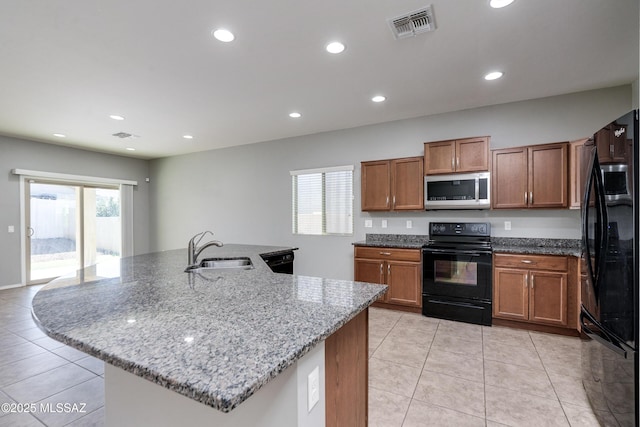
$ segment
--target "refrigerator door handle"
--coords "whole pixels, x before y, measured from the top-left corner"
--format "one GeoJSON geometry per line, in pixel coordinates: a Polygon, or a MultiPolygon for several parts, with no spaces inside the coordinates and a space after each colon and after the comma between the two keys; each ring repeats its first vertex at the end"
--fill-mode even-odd
{"type": "Polygon", "coordinates": [[[595,319],[587,312],[582,309],[580,315],[580,322],[582,331],[590,338],[598,342],[617,354],[625,358],[632,357],[633,353],[632,349],[626,347],[628,346],[621,342],[603,330],[595,319]],[[589,324],[585,324],[585,317],[589,324]]]}

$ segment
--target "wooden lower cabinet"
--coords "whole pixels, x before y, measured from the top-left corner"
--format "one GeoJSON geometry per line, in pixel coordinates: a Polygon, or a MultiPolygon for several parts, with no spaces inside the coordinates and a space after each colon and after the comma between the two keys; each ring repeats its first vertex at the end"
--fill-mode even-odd
{"type": "Polygon", "coordinates": [[[422,305],[422,284],[421,249],[402,249],[379,247],[355,247],[354,271],[355,281],[385,284],[389,286],[387,293],[379,299],[378,303],[397,308],[404,307],[413,309],[418,312],[422,305]]]}
{"type": "Polygon", "coordinates": [[[493,318],[565,328],[577,329],[578,283],[578,262],[576,257],[549,255],[528,255],[495,253],[494,258],[493,318]]]}

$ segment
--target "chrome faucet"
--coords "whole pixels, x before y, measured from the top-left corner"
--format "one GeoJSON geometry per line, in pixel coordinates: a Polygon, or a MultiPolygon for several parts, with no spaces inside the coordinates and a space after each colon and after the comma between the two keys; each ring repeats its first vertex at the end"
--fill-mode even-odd
{"type": "Polygon", "coordinates": [[[222,247],[223,243],[217,240],[213,240],[208,242],[197,248],[197,246],[207,233],[213,235],[212,231],[206,231],[197,234],[190,239],[188,245],[188,264],[189,266],[193,265],[197,262],[197,258],[202,251],[207,248],[211,246],[215,246],[222,247]]]}

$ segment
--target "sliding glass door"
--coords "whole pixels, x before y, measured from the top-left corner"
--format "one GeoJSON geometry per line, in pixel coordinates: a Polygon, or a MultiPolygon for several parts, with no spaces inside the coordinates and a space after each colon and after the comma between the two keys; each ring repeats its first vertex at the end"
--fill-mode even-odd
{"type": "Polygon", "coordinates": [[[71,274],[81,268],[121,256],[121,214],[120,191],[117,187],[113,188],[89,186],[85,184],[62,183],[33,180],[28,180],[26,186],[27,196],[26,213],[27,235],[26,255],[27,265],[27,284],[34,284],[47,282],[56,277],[71,274]]]}

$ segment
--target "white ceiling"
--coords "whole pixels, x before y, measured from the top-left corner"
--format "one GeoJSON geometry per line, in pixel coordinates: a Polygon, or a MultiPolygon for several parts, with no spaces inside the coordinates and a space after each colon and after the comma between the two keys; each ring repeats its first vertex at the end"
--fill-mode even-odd
{"type": "Polygon", "coordinates": [[[153,158],[321,132],[469,108],[631,83],[638,78],[638,0],[519,0],[504,9],[491,9],[487,0],[314,0],[182,0],[3,0],[0,5],[0,134],[143,158],[153,158]],[[395,41],[386,20],[432,3],[437,31],[395,41]],[[226,44],[213,39],[211,31],[221,26],[234,31],[237,40],[226,44]],[[331,55],[323,49],[328,42],[338,39],[348,46],[343,54],[331,55]],[[506,73],[501,80],[486,82],[482,75],[497,69],[506,73]],[[377,105],[369,100],[375,94],[384,94],[388,100],[377,105]],[[111,135],[122,131],[140,136],[121,140],[111,135]],[[287,116],[294,110],[303,114],[298,120],[287,116]],[[109,118],[112,113],[127,118],[119,122],[109,118]],[[182,139],[183,134],[193,134],[193,140],[182,139]],[[54,133],[66,134],[66,138],[55,138],[54,133]]]}

